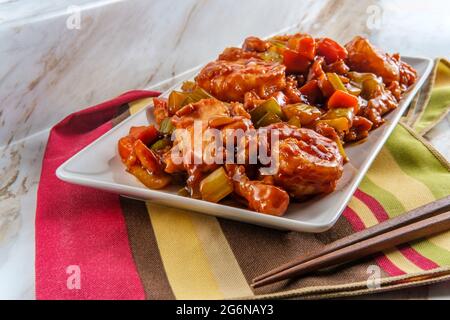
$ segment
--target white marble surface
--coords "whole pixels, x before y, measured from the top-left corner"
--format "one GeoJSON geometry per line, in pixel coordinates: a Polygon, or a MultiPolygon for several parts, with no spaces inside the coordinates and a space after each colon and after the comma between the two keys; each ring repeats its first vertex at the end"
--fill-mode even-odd
{"type": "MultiPolygon", "coordinates": [[[[450,6],[447,1],[348,1],[230,0],[226,2],[218,0],[156,0],[152,1],[136,0],[58,0],[37,1],[31,0],[0,1],[0,147],[0,298],[34,299],[34,221],[37,185],[39,180],[40,166],[49,128],[69,113],[110,98],[130,89],[155,87],[163,90],[175,80],[177,75],[214,57],[226,45],[239,44],[246,35],[267,36],[289,27],[318,35],[327,35],[342,41],[349,40],[354,34],[364,34],[381,47],[407,55],[444,56],[449,54],[450,20],[445,18],[450,6]],[[67,20],[80,9],[80,29],[67,29],[67,20]]],[[[450,137],[449,117],[427,136],[450,158],[448,141],[450,137]]],[[[445,283],[427,288],[427,296],[450,298],[450,286],[445,283]]]]}

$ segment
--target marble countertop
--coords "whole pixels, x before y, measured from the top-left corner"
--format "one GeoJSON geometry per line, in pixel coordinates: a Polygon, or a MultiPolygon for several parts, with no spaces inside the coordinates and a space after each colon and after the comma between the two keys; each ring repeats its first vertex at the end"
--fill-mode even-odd
{"type": "MultiPolygon", "coordinates": [[[[341,41],[346,41],[356,34],[363,34],[386,51],[398,51],[403,54],[436,57],[450,55],[450,20],[445,17],[450,8],[450,2],[434,0],[427,1],[379,0],[346,1],[328,0],[323,1],[257,0],[238,1],[202,0],[171,1],[119,0],[55,0],[47,1],[18,0],[0,2],[0,110],[0,299],[34,299],[34,224],[37,186],[39,181],[41,162],[50,127],[72,112],[93,105],[131,89],[148,88],[164,90],[186,71],[214,57],[223,47],[239,43],[248,35],[266,36],[288,29],[299,30],[319,36],[326,35],[341,41]]],[[[398,298],[450,298],[450,284],[445,283],[399,292],[382,294],[375,297],[398,298]]],[[[450,160],[450,116],[428,133],[427,138],[450,160]]]]}

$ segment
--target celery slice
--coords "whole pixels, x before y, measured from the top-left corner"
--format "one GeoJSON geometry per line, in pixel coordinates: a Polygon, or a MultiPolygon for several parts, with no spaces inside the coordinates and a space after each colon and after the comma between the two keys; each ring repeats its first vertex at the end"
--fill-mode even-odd
{"type": "Polygon", "coordinates": [[[362,82],[362,86],[361,97],[368,100],[375,97],[376,96],[380,93],[382,89],[382,85],[377,80],[373,79],[367,79],[362,82]]]}
{"type": "Polygon", "coordinates": [[[280,62],[280,64],[283,60],[283,59],[282,55],[275,51],[271,50],[266,50],[262,55],[262,59],[267,62],[280,62]]]}
{"type": "Polygon", "coordinates": [[[321,111],[317,107],[302,103],[297,103],[299,104],[294,104],[288,105],[283,108],[283,112],[288,119],[290,119],[294,117],[300,120],[301,125],[305,125],[309,124],[318,119],[321,115],[321,111]]]}
{"type": "Polygon", "coordinates": [[[359,96],[362,90],[356,85],[352,82],[346,84],[346,88],[348,93],[353,94],[351,95],[359,96]]]}
{"type": "Polygon", "coordinates": [[[274,97],[272,97],[267,100],[252,110],[250,113],[253,123],[256,123],[265,116],[269,112],[274,114],[278,116],[278,118],[282,119],[283,117],[283,112],[280,105],[274,97]]]}
{"type": "Polygon", "coordinates": [[[166,117],[168,118],[163,119],[160,125],[159,131],[164,134],[170,134],[173,132],[174,128],[173,123],[172,125],[171,117],[166,117]]]}
{"type": "Polygon", "coordinates": [[[347,90],[342,81],[336,73],[326,73],[328,80],[334,89],[335,90],[341,90],[345,92],[347,92],[347,90]]]}
{"type": "Polygon", "coordinates": [[[288,121],[288,124],[299,128],[301,127],[301,123],[300,119],[296,116],[291,117],[288,121]]]}
{"type": "Polygon", "coordinates": [[[232,182],[226,173],[223,167],[220,167],[203,179],[200,184],[200,191],[202,199],[208,201],[216,203],[228,195],[233,192],[233,186],[232,182]]]}
{"type": "Polygon", "coordinates": [[[338,136],[337,139],[334,140],[336,143],[338,147],[339,152],[343,158],[344,159],[344,163],[348,162],[349,160],[348,156],[347,156],[343,146],[342,142],[338,136]]]}
{"type": "Polygon", "coordinates": [[[156,151],[161,150],[165,148],[170,145],[170,141],[167,139],[160,139],[151,145],[151,149],[156,151]]]}
{"type": "Polygon", "coordinates": [[[271,124],[282,122],[282,121],[278,115],[274,113],[270,112],[268,112],[256,123],[255,127],[258,128],[267,126],[271,124]]]}
{"type": "Polygon", "coordinates": [[[353,108],[334,108],[336,109],[331,109],[324,114],[319,121],[326,123],[340,132],[349,130],[352,124],[354,116],[354,112],[353,108]]]}
{"type": "Polygon", "coordinates": [[[333,108],[335,109],[331,109],[324,114],[321,118],[322,119],[330,120],[331,119],[342,118],[346,118],[350,121],[353,121],[354,115],[354,109],[352,108],[333,108]]]}
{"type": "Polygon", "coordinates": [[[199,87],[196,87],[195,90],[189,93],[187,93],[187,96],[185,100],[183,101],[182,106],[184,106],[191,103],[195,103],[203,99],[206,99],[215,98],[203,89],[199,87]]]}
{"type": "Polygon", "coordinates": [[[169,109],[172,114],[174,113],[183,106],[183,103],[188,95],[187,93],[176,91],[175,90],[171,92],[168,99],[168,105],[169,109]]]}

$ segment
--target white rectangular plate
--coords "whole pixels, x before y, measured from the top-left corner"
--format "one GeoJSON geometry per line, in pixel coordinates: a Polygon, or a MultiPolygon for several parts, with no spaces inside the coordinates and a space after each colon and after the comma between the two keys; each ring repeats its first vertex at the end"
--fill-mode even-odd
{"type": "MultiPolygon", "coordinates": [[[[396,125],[405,110],[431,71],[433,62],[427,58],[406,57],[402,58],[417,70],[418,76],[417,84],[403,97],[398,108],[387,115],[385,124],[370,133],[369,138],[363,143],[351,144],[345,149],[351,161],[344,166],[344,173],[333,193],[324,196],[316,197],[306,202],[300,203],[291,202],[287,211],[283,217],[271,216],[240,208],[193,199],[177,195],[178,187],[174,186],[160,191],[148,189],[127,172],[117,153],[117,141],[123,136],[127,135],[131,126],[145,125],[154,122],[150,106],[130,117],[109,131],[68,160],[57,169],[56,174],[61,180],[81,185],[100,189],[134,198],[152,201],[161,204],[195,211],[216,216],[269,227],[278,229],[308,232],[322,232],[332,227],[339,217],[374,159],[396,125]]],[[[169,91],[162,95],[167,96],[169,91]]]]}

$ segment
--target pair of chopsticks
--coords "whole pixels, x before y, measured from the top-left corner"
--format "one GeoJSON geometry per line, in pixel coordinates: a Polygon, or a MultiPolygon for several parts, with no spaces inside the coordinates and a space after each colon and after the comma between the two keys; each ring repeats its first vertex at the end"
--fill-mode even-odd
{"type": "Polygon", "coordinates": [[[300,276],[325,268],[348,262],[415,240],[449,230],[450,230],[450,196],[435,201],[396,217],[359,232],[338,240],[325,246],[319,251],[302,258],[298,258],[253,279],[252,287],[256,288],[284,280],[300,276]]]}

